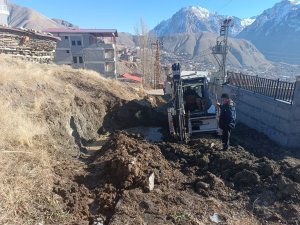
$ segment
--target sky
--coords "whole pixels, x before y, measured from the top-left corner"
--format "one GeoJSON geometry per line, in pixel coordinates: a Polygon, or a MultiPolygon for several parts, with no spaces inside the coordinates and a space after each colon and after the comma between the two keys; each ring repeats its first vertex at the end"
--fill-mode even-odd
{"type": "Polygon", "coordinates": [[[270,8],[277,2],[281,0],[86,0],[82,1],[76,0],[12,0],[14,3],[32,8],[50,18],[60,18],[68,21],[83,28],[111,28],[118,29],[119,32],[129,32],[134,33],[134,27],[136,27],[142,17],[150,30],[153,28],[161,21],[169,18],[182,7],[191,6],[200,6],[224,15],[236,16],[242,18],[247,18],[261,14],[265,9],[270,8]]]}

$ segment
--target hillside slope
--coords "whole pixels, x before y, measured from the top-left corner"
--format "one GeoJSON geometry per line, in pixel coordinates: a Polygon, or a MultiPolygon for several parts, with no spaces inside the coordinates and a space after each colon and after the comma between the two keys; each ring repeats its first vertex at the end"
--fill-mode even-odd
{"type": "MultiPolygon", "coordinates": [[[[162,37],[161,39],[164,44],[163,49],[168,52],[173,52],[177,54],[185,54],[188,58],[192,58],[198,60],[203,60],[207,63],[217,64],[211,52],[211,47],[215,45],[217,36],[218,35],[210,32],[201,32],[196,34],[186,33],[162,37]]],[[[231,38],[229,39],[230,51],[229,49],[228,63],[233,66],[238,67],[248,66],[257,68],[263,65],[269,65],[270,63],[257,49],[254,45],[249,42],[245,40],[231,38]]]]}
{"type": "Polygon", "coordinates": [[[64,27],[73,28],[78,28],[78,26],[71,23],[67,21],[60,19],[53,18],[52,20],[58,24],[64,26],[64,27]]]}
{"type": "Polygon", "coordinates": [[[262,14],[257,17],[256,21],[241,32],[237,37],[242,38],[249,40],[270,60],[277,62],[282,62],[294,64],[300,64],[300,59],[299,55],[300,49],[300,3],[296,1],[284,0],[276,4],[272,8],[265,10],[262,14]]]}
{"type": "Polygon", "coordinates": [[[135,35],[128,33],[124,32],[120,32],[118,33],[119,37],[117,39],[117,44],[122,46],[129,47],[134,47],[138,45],[138,37],[135,35]]]}
{"type": "Polygon", "coordinates": [[[0,165],[0,197],[1,201],[0,214],[0,224],[20,224],[29,225],[41,223],[50,224],[71,224],[63,221],[72,219],[72,213],[63,210],[61,197],[53,193],[54,183],[58,182],[53,171],[63,161],[69,164],[75,163],[71,156],[77,156],[82,142],[98,137],[98,129],[102,126],[104,119],[107,123],[106,113],[110,111],[114,106],[139,97],[138,93],[114,81],[106,79],[94,72],[81,70],[74,70],[67,66],[42,65],[0,56],[0,96],[1,100],[0,117],[0,165]]]}
{"type": "Polygon", "coordinates": [[[63,25],[59,24],[53,20],[32,9],[14,4],[9,4],[10,13],[9,22],[8,20],[9,26],[16,27],[22,27],[30,29],[41,30],[48,28],[62,27],[63,25]]]}

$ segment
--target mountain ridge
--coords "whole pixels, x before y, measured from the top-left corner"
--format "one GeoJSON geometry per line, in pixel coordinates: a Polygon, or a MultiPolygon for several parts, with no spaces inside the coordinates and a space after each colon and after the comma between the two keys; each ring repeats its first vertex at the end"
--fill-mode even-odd
{"type": "Polygon", "coordinates": [[[245,39],[250,41],[261,51],[265,54],[267,58],[273,61],[278,62],[282,62],[294,64],[300,64],[300,56],[298,56],[300,51],[300,1],[295,1],[284,0],[275,4],[273,7],[266,10],[260,15],[256,18],[255,22],[243,30],[237,37],[245,39]]]}
{"type": "Polygon", "coordinates": [[[254,17],[246,19],[241,19],[237,17],[232,16],[220,15],[218,13],[209,11],[209,10],[200,6],[190,6],[182,8],[173,15],[173,16],[166,20],[164,20],[151,30],[158,36],[164,36],[172,34],[181,33],[197,33],[203,31],[208,31],[214,33],[219,33],[219,29],[221,24],[225,19],[230,18],[232,19],[233,23],[232,29],[230,31],[230,36],[235,36],[239,34],[244,28],[250,25],[255,21],[254,17]]]}
{"type": "Polygon", "coordinates": [[[37,30],[43,30],[47,28],[50,28],[63,27],[63,25],[59,24],[55,21],[36,11],[30,8],[18,5],[13,3],[9,3],[8,6],[10,13],[10,15],[8,21],[8,25],[12,27],[19,27],[37,30]]]}

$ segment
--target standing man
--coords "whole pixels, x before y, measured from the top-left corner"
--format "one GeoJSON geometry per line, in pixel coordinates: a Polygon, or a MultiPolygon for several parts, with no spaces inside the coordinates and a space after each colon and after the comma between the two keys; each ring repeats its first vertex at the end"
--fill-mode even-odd
{"type": "Polygon", "coordinates": [[[221,95],[222,100],[222,104],[221,104],[217,102],[217,106],[220,107],[219,127],[222,131],[222,135],[223,151],[225,151],[228,149],[230,142],[230,137],[232,129],[234,129],[236,124],[236,116],[235,105],[233,101],[230,98],[228,94],[225,93],[221,95]]]}

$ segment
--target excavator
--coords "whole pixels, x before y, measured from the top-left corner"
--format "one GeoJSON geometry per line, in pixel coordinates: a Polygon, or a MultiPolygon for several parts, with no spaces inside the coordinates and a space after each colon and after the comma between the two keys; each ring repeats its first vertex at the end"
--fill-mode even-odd
{"type": "Polygon", "coordinates": [[[220,28],[220,35],[216,41],[216,46],[212,48],[212,53],[219,65],[219,71],[211,74],[209,79],[208,76],[198,71],[181,71],[181,67],[180,64],[172,64],[172,75],[169,87],[172,97],[171,104],[172,106],[168,108],[168,118],[169,128],[171,135],[181,142],[186,142],[195,135],[204,132],[219,132],[218,123],[219,113],[219,109],[214,106],[212,99],[217,100],[217,94],[216,90],[210,90],[208,83],[210,79],[215,89],[215,84],[223,85],[227,83],[226,66],[226,60],[229,49],[228,44],[228,36],[230,27],[233,25],[231,18],[226,18],[220,28]]]}
{"type": "Polygon", "coordinates": [[[180,64],[173,64],[172,69],[171,87],[172,95],[171,106],[168,110],[168,119],[170,134],[180,142],[185,142],[189,141],[191,137],[197,134],[205,132],[218,132],[218,113],[213,103],[211,93],[210,95],[208,84],[208,77],[196,71],[181,71],[181,67],[180,64]]]}

